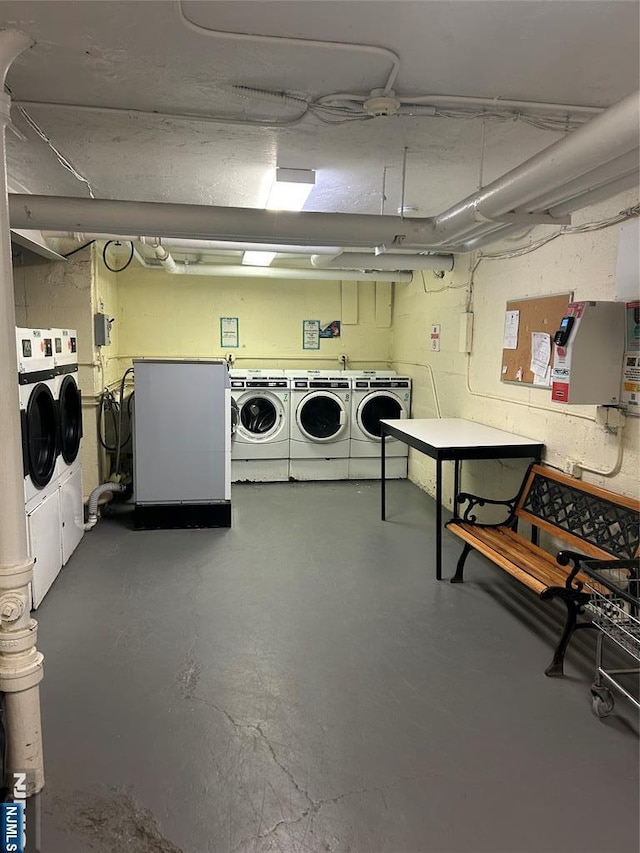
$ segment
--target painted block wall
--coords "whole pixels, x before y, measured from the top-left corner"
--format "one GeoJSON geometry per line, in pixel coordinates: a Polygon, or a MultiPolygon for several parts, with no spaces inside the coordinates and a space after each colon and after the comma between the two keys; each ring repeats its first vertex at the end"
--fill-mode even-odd
{"type": "Polygon", "coordinates": [[[339,354],[347,354],[349,367],[388,367],[390,355],[390,318],[376,310],[376,283],[358,282],[357,318],[350,309],[350,324],[342,324],[341,338],[320,340],[320,350],[304,350],[302,346],[302,320],[319,319],[322,325],[342,319],[342,284],[338,281],[319,281],[175,276],[164,272],[132,267],[118,276],[117,319],[120,372],[128,367],[134,357],[225,357],[229,352],[235,356],[235,367],[316,368],[340,369],[339,354]],[[235,350],[220,348],[220,317],[239,317],[239,348],[235,350]]]}
{"type": "MultiPolygon", "coordinates": [[[[431,273],[416,274],[411,285],[395,285],[392,354],[394,367],[414,377],[413,417],[438,417],[438,405],[442,417],[462,417],[543,441],[546,447],[545,460],[562,470],[568,458],[602,471],[614,468],[617,457],[617,438],[595,422],[596,406],[564,406],[550,402],[550,390],[504,384],[500,380],[501,356],[505,305],[507,300],[573,291],[575,300],[614,300],[618,225],[604,230],[560,237],[540,249],[516,259],[480,262],[472,276],[473,258],[461,255],[453,271],[440,280],[431,273]],[[470,356],[458,352],[459,317],[468,309],[474,312],[473,350],[470,356]],[[430,352],[429,325],[441,323],[441,352],[430,352]]],[[[509,497],[516,493],[526,462],[465,462],[462,487],[466,490],[489,496],[509,497]]],[[[623,436],[623,458],[619,472],[611,476],[584,471],[584,479],[625,495],[639,495],[639,418],[627,418],[623,436]]],[[[630,192],[573,215],[574,225],[606,218],[637,202],[637,193],[630,192]]],[[[411,452],[409,478],[434,495],[435,465],[427,457],[411,452]]],[[[452,506],[452,476],[445,486],[446,505],[452,506]]],[[[548,235],[549,230],[537,229],[533,237],[548,235]]],[[[491,246],[485,252],[496,252],[491,246]]]]}

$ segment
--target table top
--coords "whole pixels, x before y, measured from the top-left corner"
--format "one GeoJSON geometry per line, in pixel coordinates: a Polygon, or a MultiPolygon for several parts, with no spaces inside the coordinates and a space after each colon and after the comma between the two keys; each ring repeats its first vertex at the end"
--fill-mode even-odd
{"type": "Polygon", "coordinates": [[[382,423],[393,428],[394,432],[404,434],[408,438],[416,440],[435,449],[476,448],[497,448],[522,447],[541,448],[544,444],[537,440],[494,428],[480,423],[458,418],[428,419],[383,419],[382,423]]]}

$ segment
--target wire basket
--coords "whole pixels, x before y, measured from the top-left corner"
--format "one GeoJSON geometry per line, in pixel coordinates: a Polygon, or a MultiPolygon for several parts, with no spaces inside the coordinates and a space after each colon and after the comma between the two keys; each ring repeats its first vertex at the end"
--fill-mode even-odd
{"type": "Polygon", "coordinates": [[[600,628],[602,632],[634,658],[640,662],[640,579],[638,575],[638,560],[604,562],[586,561],[582,566],[589,579],[585,584],[584,591],[589,594],[590,598],[587,608],[592,614],[593,622],[600,628]]]}

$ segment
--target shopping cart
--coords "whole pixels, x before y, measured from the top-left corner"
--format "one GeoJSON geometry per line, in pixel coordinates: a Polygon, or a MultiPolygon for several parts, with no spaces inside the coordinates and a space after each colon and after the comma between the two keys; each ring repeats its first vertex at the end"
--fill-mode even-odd
{"type": "Polygon", "coordinates": [[[593,623],[598,627],[595,679],[591,689],[593,711],[599,717],[606,717],[612,712],[615,703],[612,688],[626,697],[639,710],[640,702],[620,680],[620,676],[640,676],[640,558],[627,560],[593,561],[587,560],[582,563],[581,571],[589,577],[583,588],[590,597],[587,608],[592,614],[593,623]],[[639,664],[635,667],[610,669],[603,666],[603,652],[606,639],[611,641],[639,664]]]}

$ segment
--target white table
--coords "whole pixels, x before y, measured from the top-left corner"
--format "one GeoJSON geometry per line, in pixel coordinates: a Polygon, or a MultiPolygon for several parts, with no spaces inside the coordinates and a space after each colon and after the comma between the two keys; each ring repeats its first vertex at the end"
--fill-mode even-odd
{"type": "Polygon", "coordinates": [[[449,418],[445,419],[405,419],[381,420],[381,514],[384,521],[386,514],[385,458],[385,436],[390,436],[427,455],[436,460],[436,577],[439,581],[442,576],[442,461],[454,460],[454,515],[457,514],[460,466],[461,460],[511,458],[531,458],[539,462],[545,444],[535,440],[464,419],[449,418]]]}

